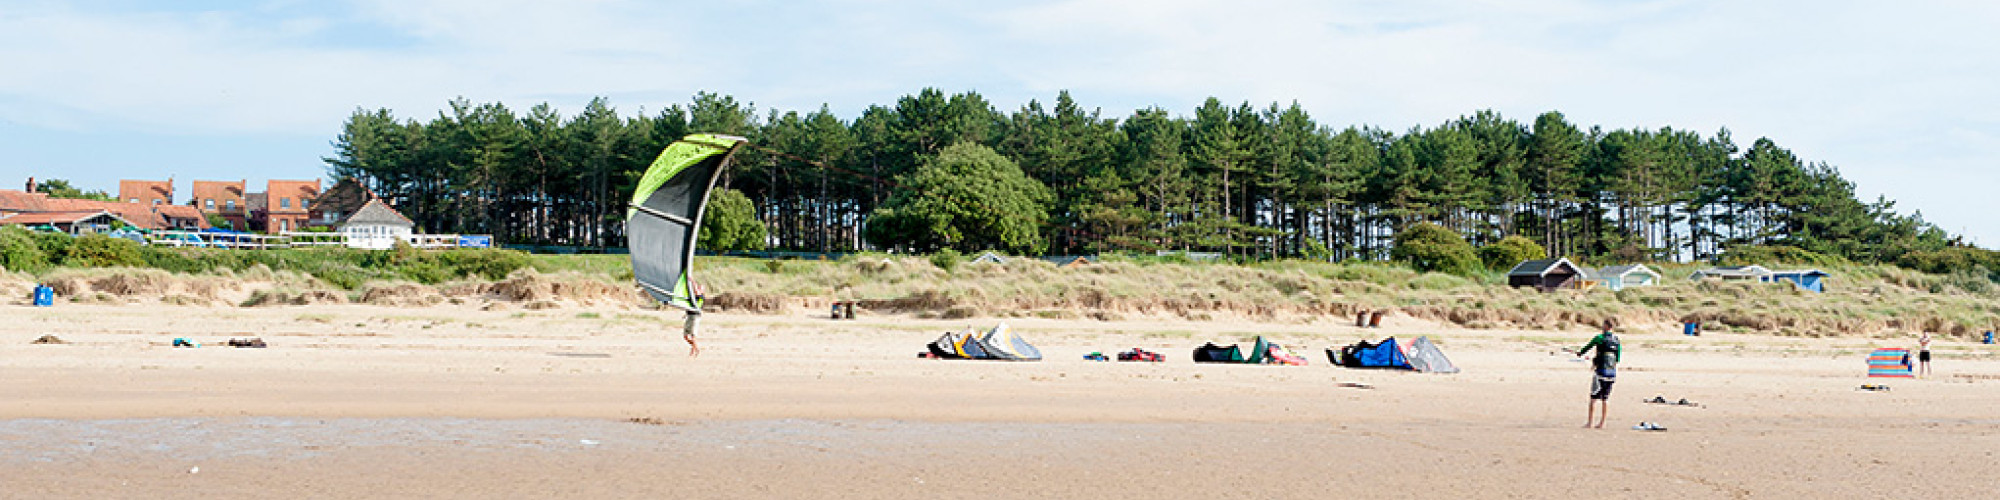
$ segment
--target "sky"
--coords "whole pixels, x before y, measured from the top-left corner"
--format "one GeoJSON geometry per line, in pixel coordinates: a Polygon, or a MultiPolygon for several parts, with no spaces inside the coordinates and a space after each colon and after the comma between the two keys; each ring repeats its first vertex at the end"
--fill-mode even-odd
{"type": "Polygon", "coordinates": [[[545,102],[570,115],[601,95],[628,116],[686,102],[701,90],[730,95],[766,111],[831,109],[845,119],[926,88],[979,92],[1005,113],[1068,89],[1080,103],[1113,118],[1155,106],[1186,116],[1207,97],[1259,105],[1297,102],[1322,125],[1372,125],[1396,131],[1432,126],[1487,108],[1524,123],[1551,109],[1584,126],[1730,131],[1740,147],[1766,136],[1806,160],[1837,166],[1865,202],[1881,197],[1985,248],[2000,247],[2000,217],[1991,216],[2000,167],[2000,2],[1975,1],[1411,0],[1393,2],[1329,0],[1030,0],[642,1],[410,0],[230,1],[0,0],[0,188],[19,189],[28,177],[68,179],[81,188],[115,191],[118,178],[174,178],[182,194],[194,180],[325,179],[331,141],[354,110],[386,108],[403,118],[431,119],[455,97],[524,109],[545,102]]]}

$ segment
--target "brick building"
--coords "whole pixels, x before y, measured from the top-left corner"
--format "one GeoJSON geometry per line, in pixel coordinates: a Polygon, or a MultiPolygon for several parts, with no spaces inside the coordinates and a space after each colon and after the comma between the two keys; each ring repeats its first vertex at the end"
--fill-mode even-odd
{"type": "Polygon", "coordinates": [[[172,178],[164,181],[128,180],[119,180],[118,200],[122,202],[146,205],[172,205],[174,192],[172,178]]]}
{"type": "Polygon", "coordinates": [[[357,212],[370,201],[379,197],[354,178],[347,178],[339,181],[331,187],[327,188],[308,208],[313,218],[310,224],[322,226],[335,226],[348,216],[357,212]]]}
{"type": "Polygon", "coordinates": [[[78,231],[78,224],[97,226],[118,222],[135,228],[151,230],[180,229],[196,230],[209,227],[203,214],[193,207],[170,205],[165,202],[171,198],[171,187],[159,188],[162,183],[147,181],[121,181],[121,195],[126,195],[119,201],[53,198],[44,193],[36,192],[31,180],[26,191],[0,190],[0,225],[51,226],[66,231],[78,231]],[[131,190],[122,189],[130,184],[131,190]]]}
{"type": "Polygon", "coordinates": [[[267,182],[267,191],[260,193],[251,193],[246,196],[245,203],[249,210],[249,224],[251,229],[274,234],[299,230],[311,224],[310,205],[320,197],[320,180],[271,180],[267,182]]]}
{"type": "Polygon", "coordinates": [[[196,208],[205,214],[215,214],[227,220],[234,229],[248,229],[248,207],[246,203],[246,189],[247,181],[207,181],[197,180],[192,183],[191,196],[187,204],[196,208]]]}

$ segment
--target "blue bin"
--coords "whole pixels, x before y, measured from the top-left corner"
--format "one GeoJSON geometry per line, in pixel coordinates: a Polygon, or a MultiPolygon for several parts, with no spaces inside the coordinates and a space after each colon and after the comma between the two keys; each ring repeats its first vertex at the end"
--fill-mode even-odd
{"type": "Polygon", "coordinates": [[[44,285],[39,285],[34,289],[33,296],[33,306],[48,307],[53,305],[54,301],[54,293],[51,287],[44,285]]]}
{"type": "Polygon", "coordinates": [[[1684,335],[1693,336],[1699,336],[1699,322],[1684,322],[1684,335]]]}
{"type": "Polygon", "coordinates": [[[1984,338],[1983,342],[1986,344],[1995,344],[1994,331],[1988,331],[1984,333],[1984,338]]]}

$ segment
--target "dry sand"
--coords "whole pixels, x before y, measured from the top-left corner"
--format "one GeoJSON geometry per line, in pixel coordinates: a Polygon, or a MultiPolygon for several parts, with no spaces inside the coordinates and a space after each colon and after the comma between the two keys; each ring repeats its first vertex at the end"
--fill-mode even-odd
{"type": "Polygon", "coordinates": [[[1040,363],[937,361],[915,356],[938,333],[997,322],[865,315],[858,321],[832,321],[802,312],[781,316],[711,314],[704,322],[704,355],[690,359],[678,337],[679,315],[617,308],[487,312],[471,306],[400,308],[354,305],[250,308],[67,304],[54,308],[0,307],[0,498],[536,497],[770,498],[1985,498],[2000,486],[2000,362],[1991,346],[1939,343],[1936,377],[1920,380],[1866,379],[1862,357],[1873,346],[1914,346],[1914,338],[1814,339],[1729,335],[1683,337],[1670,325],[1636,325],[1623,335],[1627,350],[1606,430],[1582,429],[1588,369],[1568,354],[1594,333],[1465,330],[1398,317],[1367,331],[1337,322],[1007,320],[1049,356],[1040,363]],[[1322,349],[1359,339],[1430,334],[1465,371],[1455,375],[1349,370],[1328,365],[1322,349]],[[1195,365],[1187,352],[1203,341],[1235,342],[1262,333],[1309,356],[1311,367],[1195,365]],[[1135,347],[1167,353],[1160,364],[1087,362],[1083,353],[1135,347]],[[219,347],[228,338],[262,337],[266,350],[219,347]],[[1655,395],[1699,401],[1701,408],[1642,404],[1655,395]],[[1666,432],[1631,431],[1640,420],[1664,424],[1666,432]],[[194,350],[168,347],[177,336],[203,343],[194,350]],[[1858,391],[1865,383],[1887,383],[1889,392],[1858,391]],[[51,333],[68,344],[30,344],[51,333]]]}

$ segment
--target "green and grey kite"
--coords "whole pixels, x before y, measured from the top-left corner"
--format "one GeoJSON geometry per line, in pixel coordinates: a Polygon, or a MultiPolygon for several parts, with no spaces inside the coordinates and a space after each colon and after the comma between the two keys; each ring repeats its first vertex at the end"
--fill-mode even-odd
{"type": "Polygon", "coordinates": [[[744,138],[722,135],[694,134],[675,142],[664,149],[640,179],[628,209],[626,229],[634,274],[640,286],[662,303],[698,314],[702,307],[702,298],[695,294],[689,277],[690,265],[695,252],[699,227],[711,188],[737,149],[745,143],[744,138]]]}

